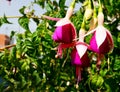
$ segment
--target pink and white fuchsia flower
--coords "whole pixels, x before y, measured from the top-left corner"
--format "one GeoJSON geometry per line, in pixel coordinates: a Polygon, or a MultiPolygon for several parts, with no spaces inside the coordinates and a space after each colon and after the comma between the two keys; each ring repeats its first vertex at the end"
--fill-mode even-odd
{"type": "Polygon", "coordinates": [[[103,54],[107,53],[111,50],[113,49],[113,40],[110,32],[105,28],[101,25],[100,25],[95,29],[94,30],[93,35],[90,41],[90,44],[91,50],[99,54],[103,54]]]}
{"type": "Polygon", "coordinates": [[[64,18],[60,20],[56,23],[56,28],[53,34],[52,38],[55,42],[64,43],[69,43],[73,42],[73,41],[76,37],[76,31],[74,26],[70,21],[68,18],[64,18]]]}
{"type": "Polygon", "coordinates": [[[101,61],[101,60],[104,56],[104,54],[108,53],[113,50],[114,46],[114,44],[112,36],[108,29],[107,29],[103,26],[104,20],[104,16],[102,12],[100,11],[98,14],[98,26],[94,29],[86,34],[87,35],[93,33],[93,35],[90,41],[90,47],[91,51],[96,52],[98,56],[96,65],[98,70],[100,69],[101,61]]]}
{"type": "Polygon", "coordinates": [[[93,35],[90,41],[90,44],[91,50],[99,54],[105,54],[111,51],[112,49],[113,51],[114,46],[113,39],[111,33],[107,30],[109,29],[106,29],[103,25],[104,20],[104,16],[102,12],[101,11],[98,15],[98,26],[94,29],[85,35],[87,35],[93,33],[93,35]]]}
{"type": "Polygon", "coordinates": [[[56,57],[62,57],[62,49],[64,48],[68,48],[74,45],[74,41],[75,43],[74,39],[76,39],[77,33],[76,35],[76,30],[74,26],[70,20],[71,15],[72,16],[75,4],[75,0],[72,1],[74,2],[72,2],[70,7],[68,9],[66,13],[66,16],[63,18],[54,18],[46,16],[44,16],[42,17],[50,20],[57,21],[56,26],[55,24],[56,27],[54,32],[52,36],[52,38],[54,41],[59,43],[58,47],[57,48],[57,52],[58,50],[56,57]]]}
{"type": "Polygon", "coordinates": [[[90,63],[90,60],[87,53],[87,47],[85,45],[81,44],[77,45],[75,49],[74,48],[71,54],[72,65],[75,65],[76,69],[76,72],[77,84],[82,80],[82,74],[81,76],[82,70],[83,68],[88,67],[89,67],[90,63]]]}

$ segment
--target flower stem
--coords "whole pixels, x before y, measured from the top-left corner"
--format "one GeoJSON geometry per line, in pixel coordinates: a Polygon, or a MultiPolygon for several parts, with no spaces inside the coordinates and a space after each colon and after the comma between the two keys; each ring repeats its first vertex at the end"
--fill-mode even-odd
{"type": "Polygon", "coordinates": [[[103,12],[101,0],[98,0],[99,4],[99,12],[103,12]]]}
{"type": "Polygon", "coordinates": [[[75,5],[75,0],[73,0],[71,3],[71,4],[66,13],[66,16],[65,17],[69,19],[71,16],[72,16],[75,5]]]}

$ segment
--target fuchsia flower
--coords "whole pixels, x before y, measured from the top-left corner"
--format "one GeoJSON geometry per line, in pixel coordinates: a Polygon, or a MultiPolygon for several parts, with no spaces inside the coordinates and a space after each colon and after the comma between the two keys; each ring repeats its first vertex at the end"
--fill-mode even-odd
{"type": "Polygon", "coordinates": [[[105,54],[112,50],[113,50],[114,45],[112,36],[110,32],[107,30],[109,29],[107,29],[103,26],[104,22],[104,14],[100,11],[98,14],[98,26],[94,29],[86,34],[87,35],[93,33],[93,35],[90,41],[90,44],[91,50],[99,54],[105,54]]]}
{"type": "Polygon", "coordinates": [[[73,42],[73,41],[76,37],[76,31],[74,26],[70,21],[68,18],[64,18],[60,20],[56,23],[56,28],[53,34],[52,38],[55,42],[64,43],[69,43],[73,42]]]}
{"type": "Polygon", "coordinates": [[[56,28],[54,32],[52,37],[55,42],[63,43],[66,44],[74,42],[73,41],[76,37],[76,31],[74,25],[71,23],[70,18],[72,16],[75,5],[75,0],[72,1],[74,2],[71,2],[71,4],[66,13],[66,14],[65,18],[63,18],[57,21],[56,26],[56,28]]]}
{"type": "Polygon", "coordinates": [[[57,53],[56,57],[62,57],[62,50],[63,48],[67,48],[71,47],[71,44],[73,46],[75,41],[73,40],[76,39],[77,34],[76,36],[76,30],[73,24],[71,23],[70,18],[72,16],[75,4],[75,0],[73,0],[73,1],[68,9],[66,13],[66,16],[63,18],[53,18],[48,16],[44,16],[42,17],[50,20],[57,21],[56,26],[56,28],[52,36],[52,38],[54,41],[59,43],[58,47],[57,48],[57,53]]]}
{"type": "Polygon", "coordinates": [[[89,67],[90,63],[90,60],[88,56],[87,51],[89,48],[89,46],[85,43],[84,42],[84,38],[85,30],[84,29],[80,29],[79,34],[79,40],[76,44],[76,46],[73,50],[71,54],[72,64],[75,65],[76,69],[76,73],[77,83],[78,85],[79,81],[81,81],[82,76],[81,78],[81,76],[82,68],[89,67]]]}
{"type": "Polygon", "coordinates": [[[86,43],[81,42],[78,44],[76,44],[76,48],[74,49],[73,50],[71,54],[71,57],[72,65],[75,65],[76,69],[76,72],[77,84],[82,80],[81,73],[82,73],[82,69],[86,67],[89,67],[90,63],[90,60],[88,56],[87,51],[88,47],[84,44],[86,43]]]}
{"type": "Polygon", "coordinates": [[[49,19],[50,20],[57,21],[56,26],[56,28],[52,36],[52,38],[55,42],[67,44],[70,43],[74,42],[73,41],[76,37],[76,31],[74,25],[71,23],[70,18],[72,16],[75,5],[75,0],[72,1],[74,2],[71,2],[71,4],[66,13],[66,16],[65,17],[60,19],[61,18],[54,18],[46,16],[42,16],[45,18],[49,19]]]}
{"type": "Polygon", "coordinates": [[[111,33],[105,28],[101,25],[100,25],[95,29],[94,30],[93,35],[90,41],[90,44],[91,50],[97,53],[102,54],[108,53],[109,51],[113,49],[113,41],[111,33]]]}
{"type": "Polygon", "coordinates": [[[113,50],[114,46],[113,39],[111,33],[107,30],[109,29],[107,29],[103,26],[104,22],[104,15],[101,11],[101,7],[100,9],[100,12],[98,14],[98,26],[94,29],[86,34],[87,35],[93,33],[93,35],[90,41],[90,48],[92,51],[97,53],[98,57],[97,56],[97,61],[96,65],[98,70],[100,69],[101,61],[101,59],[105,56],[103,55],[113,50]]]}

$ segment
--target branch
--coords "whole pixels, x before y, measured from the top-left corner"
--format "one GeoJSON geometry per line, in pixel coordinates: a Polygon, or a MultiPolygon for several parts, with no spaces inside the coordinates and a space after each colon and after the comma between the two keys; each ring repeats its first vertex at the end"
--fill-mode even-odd
{"type": "Polygon", "coordinates": [[[0,48],[0,51],[4,51],[4,49],[8,49],[12,47],[16,46],[16,44],[11,44],[13,45],[2,46],[4,47],[0,48]]]}
{"type": "MultiPolygon", "coordinates": [[[[4,16],[7,18],[19,18],[23,16],[21,16],[4,16]]],[[[30,16],[30,18],[35,18],[42,19],[41,16],[43,15],[40,15],[40,17],[33,15],[34,16],[30,16]]],[[[3,16],[0,16],[1,19],[3,16]]],[[[44,18],[44,17],[43,16],[43,18],[44,18]]]]}

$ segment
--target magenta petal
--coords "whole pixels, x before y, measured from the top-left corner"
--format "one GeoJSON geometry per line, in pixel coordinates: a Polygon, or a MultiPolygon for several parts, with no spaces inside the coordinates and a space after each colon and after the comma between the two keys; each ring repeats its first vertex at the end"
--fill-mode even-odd
{"type": "Polygon", "coordinates": [[[87,52],[82,56],[82,57],[81,59],[76,49],[75,48],[72,52],[71,57],[73,66],[74,65],[85,67],[88,67],[90,63],[90,62],[87,52]]]}
{"type": "Polygon", "coordinates": [[[79,54],[78,54],[76,49],[75,48],[72,52],[71,56],[72,60],[72,64],[75,65],[82,65],[82,63],[80,59],[79,54]]]}
{"type": "Polygon", "coordinates": [[[56,28],[54,33],[53,34],[52,39],[57,42],[66,43],[71,43],[73,40],[75,36],[74,37],[75,31],[74,29],[73,31],[73,25],[72,27],[71,23],[67,24],[66,24],[62,26],[57,26],[57,28],[56,28]]]}
{"type": "Polygon", "coordinates": [[[52,36],[52,39],[57,42],[61,42],[62,34],[62,26],[59,26],[59,28],[58,26],[52,36]]]}
{"type": "Polygon", "coordinates": [[[96,40],[95,36],[95,34],[96,36],[95,31],[90,41],[90,44],[91,50],[97,53],[99,53],[96,40]]]}

